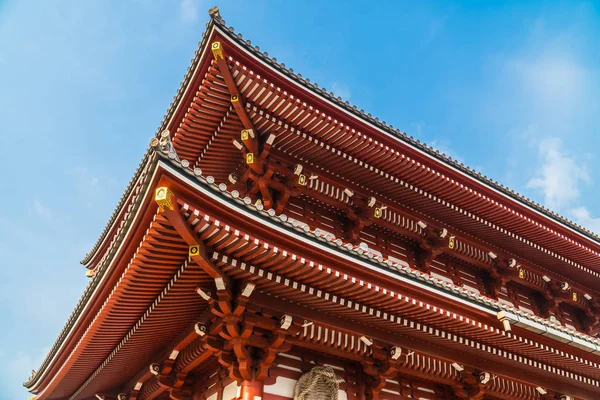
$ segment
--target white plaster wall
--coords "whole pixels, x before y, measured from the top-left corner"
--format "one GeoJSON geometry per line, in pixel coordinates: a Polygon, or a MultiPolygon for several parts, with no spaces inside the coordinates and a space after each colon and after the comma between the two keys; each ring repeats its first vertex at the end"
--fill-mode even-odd
{"type": "Polygon", "coordinates": [[[240,386],[239,388],[236,382],[231,382],[230,384],[226,386],[223,390],[223,400],[230,400],[240,396],[240,392],[240,386]]]}
{"type": "Polygon", "coordinates": [[[264,385],[264,393],[272,394],[290,398],[294,398],[294,389],[297,381],[296,380],[284,377],[277,377],[275,384],[271,385],[264,385]]]}

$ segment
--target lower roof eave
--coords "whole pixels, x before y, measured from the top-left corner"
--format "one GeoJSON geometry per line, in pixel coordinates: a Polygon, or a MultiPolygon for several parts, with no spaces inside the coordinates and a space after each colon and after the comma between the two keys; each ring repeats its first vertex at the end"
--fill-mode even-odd
{"type": "MultiPolygon", "coordinates": [[[[90,310],[91,307],[99,301],[98,297],[107,280],[114,266],[114,261],[119,255],[123,249],[123,245],[131,234],[131,227],[134,226],[144,212],[140,205],[148,200],[149,190],[152,186],[151,182],[156,178],[159,158],[149,151],[144,158],[139,170],[138,178],[143,174],[144,178],[140,185],[140,193],[133,204],[131,210],[126,213],[123,225],[115,234],[115,239],[107,249],[101,262],[96,266],[94,275],[50,351],[35,375],[29,380],[22,384],[30,392],[39,396],[45,391],[40,387],[49,377],[48,372],[55,368],[57,359],[66,351],[74,345],[73,333],[81,327],[82,321],[90,310]]],[[[134,189],[129,187],[125,192],[129,192],[134,189]]]]}
{"type": "Polygon", "coordinates": [[[582,333],[576,333],[538,317],[528,315],[494,300],[458,287],[451,288],[432,277],[417,271],[410,271],[410,268],[402,268],[392,271],[384,261],[380,262],[368,256],[334,244],[316,236],[313,232],[294,227],[287,221],[287,217],[276,216],[267,210],[258,209],[253,205],[239,198],[234,198],[227,190],[226,183],[216,183],[212,177],[195,176],[191,170],[181,166],[178,162],[162,158],[159,162],[160,168],[189,185],[195,190],[226,206],[232,211],[258,223],[269,229],[279,232],[300,243],[304,243],[332,256],[360,266],[372,272],[403,283],[413,285],[426,292],[466,306],[478,312],[495,318],[500,311],[506,312],[518,326],[533,332],[541,328],[543,332],[538,332],[556,341],[590,353],[600,354],[600,341],[582,333]]]}

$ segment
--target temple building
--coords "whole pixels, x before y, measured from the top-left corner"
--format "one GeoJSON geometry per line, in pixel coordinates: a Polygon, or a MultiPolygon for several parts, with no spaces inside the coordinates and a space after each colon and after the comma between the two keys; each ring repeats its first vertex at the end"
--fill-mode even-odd
{"type": "Polygon", "coordinates": [[[341,400],[462,399],[600,399],[600,237],[438,152],[333,95],[270,57],[227,26],[215,7],[191,65],[157,133],[95,246],[82,261],[91,280],[44,362],[25,384],[36,400],[232,400],[337,399],[341,400]]]}

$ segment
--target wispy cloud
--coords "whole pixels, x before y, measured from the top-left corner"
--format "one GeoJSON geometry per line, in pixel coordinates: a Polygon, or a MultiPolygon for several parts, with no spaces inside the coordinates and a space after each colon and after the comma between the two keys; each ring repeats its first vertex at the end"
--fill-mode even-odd
{"type": "Polygon", "coordinates": [[[345,101],[350,101],[351,99],[351,93],[350,89],[347,85],[343,83],[338,81],[334,81],[331,86],[331,90],[335,95],[340,97],[345,101]]]}
{"type": "Polygon", "coordinates": [[[534,175],[527,183],[527,187],[532,189],[542,194],[544,205],[562,214],[595,233],[600,233],[600,218],[594,217],[588,208],[584,205],[581,194],[584,187],[592,183],[587,156],[570,152],[561,139],[557,138],[545,138],[538,142],[538,158],[534,175]]]}
{"type": "Polygon", "coordinates": [[[600,122],[599,115],[600,108],[597,94],[600,89],[600,72],[595,65],[590,64],[585,44],[588,32],[582,19],[586,15],[575,12],[570,18],[571,24],[560,29],[551,29],[543,15],[532,21],[529,33],[513,51],[505,54],[497,54],[492,58],[497,78],[488,95],[486,112],[494,116],[494,123],[505,125],[508,131],[507,142],[509,155],[506,159],[506,176],[514,186],[523,188],[549,208],[592,230],[600,231],[600,225],[591,204],[586,204],[588,197],[583,195],[600,182],[594,180],[594,167],[593,158],[589,153],[590,141],[600,122]]]}
{"type": "Polygon", "coordinates": [[[588,229],[596,233],[600,233],[600,218],[596,218],[592,217],[589,211],[586,207],[581,206],[575,208],[571,210],[571,214],[576,222],[588,229]]]}
{"type": "Polygon", "coordinates": [[[425,35],[422,40],[422,45],[430,44],[433,40],[443,32],[447,21],[449,17],[448,15],[441,15],[443,16],[436,17],[432,19],[427,26],[427,31],[425,35]]]}
{"type": "Polygon", "coordinates": [[[460,163],[464,163],[463,157],[453,149],[449,140],[445,139],[435,139],[429,143],[434,149],[439,151],[447,156],[452,158],[460,163]]]}
{"type": "Polygon", "coordinates": [[[506,67],[508,75],[513,77],[513,82],[517,85],[516,89],[522,103],[530,118],[550,129],[567,133],[574,125],[575,120],[589,113],[590,105],[594,104],[593,82],[594,78],[592,71],[586,69],[574,55],[567,54],[561,49],[549,49],[537,55],[524,55],[508,60],[506,67]]]}
{"type": "Polygon", "coordinates": [[[104,185],[107,183],[102,181],[99,177],[91,173],[88,168],[80,166],[75,166],[70,172],[74,180],[74,186],[79,196],[85,203],[88,208],[98,205],[98,201],[100,201],[105,197],[106,193],[104,185]]]}
{"type": "Polygon", "coordinates": [[[78,190],[84,193],[88,193],[91,191],[96,191],[100,188],[99,184],[101,180],[96,176],[91,175],[88,169],[84,167],[80,166],[75,166],[71,174],[75,177],[78,190]]]}
{"type": "Polygon", "coordinates": [[[579,163],[576,156],[568,153],[561,139],[557,138],[544,138],[538,143],[539,163],[535,170],[535,174],[526,184],[527,187],[541,192],[544,198],[544,202],[550,209],[562,210],[580,200],[580,185],[583,183],[590,183],[590,177],[588,169],[585,164],[579,163]]]}
{"type": "Polygon", "coordinates": [[[38,198],[34,198],[31,205],[31,209],[34,214],[45,222],[49,223],[54,219],[55,215],[54,211],[49,207],[43,204],[38,198]]]}
{"type": "Polygon", "coordinates": [[[196,21],[198,17],[198,3],[194,0],[180,0],[180,17],[182,21],[190,23],[196,21]]]}

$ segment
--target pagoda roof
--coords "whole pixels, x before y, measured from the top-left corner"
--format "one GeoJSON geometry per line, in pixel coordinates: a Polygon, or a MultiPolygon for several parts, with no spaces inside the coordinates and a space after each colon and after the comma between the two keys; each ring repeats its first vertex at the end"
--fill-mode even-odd
{"type": "MultiPolygon", "coordinates": [[[[504,199],[521,206],[550,222],[566,229],[563,233],[551,231],[571,243],[578,244],[577,237],[588,240],[594,249],[590,249],[584,244],[579,246],[589,250],[595,255],[600,257],[600,236],[499,183],[405,133],[353,105],[316,84],[270,56],[227,25],[218,12],[211,13],[211,19],[207,24],[197,51],[174,99],[157,131],[156,136],[169,127],[177,113],[182,113],[180,105],[207,48],[207,43],[214,29],[257,60],[272,69],[300,87],[345,113],[367,124],[390,137],[408,146],[419,153],[427,157],[436,164],[440,164],[449,168],[459,176],[483,185],[498,195],[497,201],[504,199]]],[[[123,211],[131,192],[132,184],[139,175],[140,169],[138,168],[97,242],[80,263],[93,268],[93,261],[105,244],[105,240],[115,228],[114,223],[123,211]]],[[[526,214],[520,216],[533,223],[526,214]]]]}
{"type": "MultiPolygon", "coordinates": [[[[415,287],[423,293],[429,293],[434,297],[446,298],[475,310],[480,313],[494,317],[502,310],[509,316],[515,325],[553,340],[566,344],[575,351],[582,350],[587,353],[600,354],[600,340],[524,312],[463,287],[457,286],[448,282],[410,268],[405,264],[391,258],[384,258],[376,252],[370,251],[368,246],[343,243],[337,238],[319,229],[314,229],[283,214],[276,216],[272,209],[266,210],[260,205],[253,204],[249,197],[242,197],[223,182],[216,182],[212,176],[204,176],[159,151],[151,150],[141,169],[142,181],[133,185],[137,194],[133,200],[132,206],[121,225],[122,229],[112,243],[106,257],[102,261],[74,311],[36,375],[23,385],[29,388],[35,387],[48,371],[60,351],[67,343],[78,326],[77,322],[83,318],[93,296],[98,294],[105,279],[113,275],[116,264],[117,249],[121,248],[126,239],[126,235],[142,205],[145,195],[151,192],[153,180],[165,173],[185,181],[194,189],[233,209],[236,214],[245,215],[274,231],[279,231],[299,242],[304,242],[324,253],[330,253],[336,258],[344,259],[361,267],[391,277],[394,281],[403,282],[415,287]]],[[[85,384],[87,386],[92,380],[105,366],[105,361],[85,384]]],[[[562,352],[570,359],[584,361],[585,359],[562,352]]],[[[517,336],[511,336],[520,344],[523,340],[517,336]]],[[[550,354],[557,354],[558,350],[550,348],[550,354]]],[[[589,368],[596,364],[585,361],[589,368]]],[[[373,286],[373,290],[380,291],[378,287],[373,286]]],[[[518,349],[523,345],[519,344],[514,349],[518,349]]],[[[115,356],[111,352],[110,359],[115,356]]]]}
{"type": "MultiPolygon", "coordinates": [[[[596,353],[600,350],[600,341],[585,335],[519,311],[486,297],[455,286],[381,258],[363,247],[340,243],[336,238],[302,224],[295,223],[283,215],[277,215],[271,210],[265,210],[250,203],[249,199],[240,198],[223,183],[185,166],[180,162],[150,148],[146,153],[97,242],[81,263],[95,272],[79,302],[37,373],[24,385],[32,390],[38,387],[52,368],[56,366],[65,348],[74,348],[78,338],[85,334],[86,326],[92,318],[90,309],[95,302],[103,300],[112,287],[109,283],[115,264],[129,261],[122,250],[136,245],[140,241],[132,237],[136,226],[144,227],[144,212],[149,191],[153,186],[159,170],[181,175],[190,180],[195,180],[203,190],[210,190],[221,201],[230,204],[242,213],[250,213],[268,224],[274,224],[291,235],[301,236],[313,246],[321,247],[337,256],[348,257],[353,262],[416,285],[444,296],[451,296],[459,301],[492,315],[499,311],[508,312],[524,329],[536,330],[585,352],[596,353]]],[[[182,115],[182,102],[200,64],[205,61],[209,41],[215,31],[241,48],[248,54],[320,100],[404,144],[438,164],[442,164],[461,176],[482,184],[503,198],[522,205],[537,214],[565,228],[572,233],[571,237],[579,236],[590,240],[600,252],[600,237],[454,160],[344,101],[340,98],[304,78],[251,44],[227,25],[217,12],[213,12],[191,65],[158,130],[157,137],[182,115]]]]}

